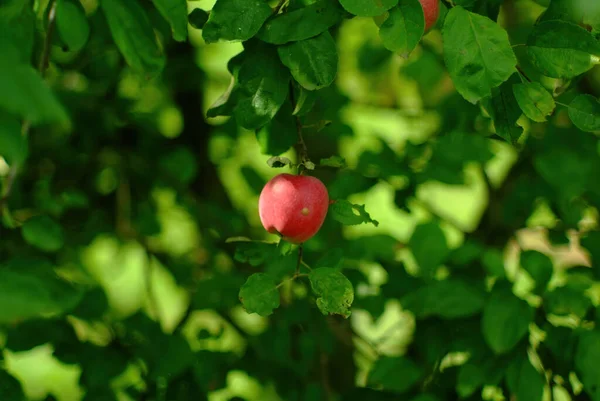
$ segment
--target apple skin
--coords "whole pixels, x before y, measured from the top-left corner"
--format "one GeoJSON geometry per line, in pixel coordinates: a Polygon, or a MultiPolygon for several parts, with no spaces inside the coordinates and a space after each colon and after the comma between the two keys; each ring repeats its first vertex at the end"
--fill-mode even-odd
{"type": "Polygon", "coordinates": [[[436,23],[439,16],[439,0],[419,0],[423,9],[424,13],[425,21],[425,32],[428,32],[436,23]]]}
{"type": "Polygon", "coordinates": [[[329,205],[329,196],[325,185],[318,179],[312,176],[294,175],[283,173],[274,177],[264,186],[259,198],[259,213],[262,225],[270,233],[280,233],[284,240],[296,244],[303,243],[315,235],[321,227],[325,219],[329,205]]]}

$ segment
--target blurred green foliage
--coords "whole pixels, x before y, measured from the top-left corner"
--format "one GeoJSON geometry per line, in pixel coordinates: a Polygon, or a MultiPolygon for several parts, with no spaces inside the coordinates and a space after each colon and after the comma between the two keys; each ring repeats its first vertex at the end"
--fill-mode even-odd
{"type": "Polygon", "coordinates": [[[0,400],[64,401],[309,401],[600,400],[600,232],[598,227],[600,155],[600,3],[587,0],[443,0],[437,25],[426,35],[419,0],[288,0],[279,2],[258,0],[3,0],[0,9],[0,400]],[[262,229],[257,208],[259,193],[270,177],[299,168],[323,180],[333,201],[321,231],[299,248],[262,229]],[[295,153],[299,131],[310,161],[295,153]]]}

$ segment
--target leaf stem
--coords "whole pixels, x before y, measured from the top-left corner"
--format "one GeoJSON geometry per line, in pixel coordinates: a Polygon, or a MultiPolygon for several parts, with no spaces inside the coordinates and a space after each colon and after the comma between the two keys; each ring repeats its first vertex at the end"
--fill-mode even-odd
{"type": "MultiPolygon", "coordinates": [[[[54,31],[56,16],[56,12],[57,0],[51,0],[50,8],[48,14],[48,22],[46,36],[44,41],[38,69],[42,78],[48,66],[49,62],[52,35],[54,31]]],[[[11,195],[15,180],[18,174],[20,168],[19,163],[14,162],[10,169],[3,188],[0,198],[0,217],[4,215],[4,209],[11,195]]],[[[21,129],[21,135],[26,138],[28,136],[31,124],[28,120],[24,120],[21,129]]]]}

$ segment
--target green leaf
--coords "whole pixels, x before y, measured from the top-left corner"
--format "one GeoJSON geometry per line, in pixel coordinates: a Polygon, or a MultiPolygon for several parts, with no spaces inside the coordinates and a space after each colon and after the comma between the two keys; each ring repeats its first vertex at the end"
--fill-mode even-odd
{"type": "Polygon", "coordinates": [[[318,308],[324,315],[333,314],[337,314],[347,318],[351,313],[350,308],[354,299],[354,290],[351,282],[339,270],[329,267],[320,267],[312,270],[309,275],[312,289],[317,297],[316,303],[318,308]]]}
{"type": "Polygon", "coordinates": [[[165,63],[165,57],[158,45],[154,31],[150,21],[143,7],[136,1],[108,0],[102,0],[101,5],[102,10],[106,18],[113,38],[117,46],[128,64],[134,71],[152,76],[156,75],[163,70],[165,63]]]}
{"type": "Polygon", "coordinates": [[[339,156],[332,156],[328,158],[321,159],[319,163],[320,166],[324,166],[338,168],[343,168],[347,167],[347,165],[345,159],[339,156]]]}
{"type": "Polygon", "coordinates": [[[66,45],[69,51],[79,51],[86,45],[90,32],[90,28],[85,11],[79,1],[73,0],[58,0],[56,6],[56,30],[61,39],[66,45]]]}
{"type": "Polygon", "coordinates": [[[586,30],[572,23],[558,20],[553,20],[537,24],[529,36],[527,42],[527,54],[533,66],[537,68],[544,75],[555,78],[572,78],[585,72],[593,67],[591,55],[600,56],[600,43],[586,30]]]}
{"type": "Polygon", "coordinates": [[[485,383],[485,376],[483,370],[478,366],[472,363],[466,363],[460,367],[458,375],[456,388],[457,392],[461,398],[465,398],[469,397],[479,388],[485,383]]]}
{"type": "Polygon", "coordinates": [[[297,100],[296,99],[296,104],[292,114],[295,116],[302,116],[307,114],[312,108],[317,100],[318,96],[318,91],[308,90],[300,86],[299,89],[300,93],[297,100]]]}
{"type": "Polygon", "coordinates": [[[484,308],[482,322],[482,330],[485,341],[496,354],[502,354],[511,350],[529,331],[529,325],[533,320],[534,312],[527,302],[518,298],[507,288],[494,288],[494,289],[484,308]]]}
{"type": "Polygon", "coordinates": [[[289,71],[282,65],[274,48],[270,46],[258,43],[248,44],[247,50],[249,54],[247,58],[243,63],[238,73],[240,94],[234,112],[237,122],[243,127],[251,130],[260,128],[269,122],[277,113],[286,100],[289,89],[289,71]]]}
{"type": "Polygon", "coordinates": [[[245,41],[256,35],[268,17],[272,15],[272,10],[264,0],[218,0],[210,13],[208,20],[204,26],[203,31],[203,37],[207,44],[213,43],[219,40],[232,41],[245,41]]]}
{"type": "Polygon", "coordinates": [[[8,164],[17,163],[21,163],[26,159],[28,150],[26,138],[21,133],[21,122],[17,119],[9,114],[0,112],[0,156],[4,157],[4,158],[8,164]]]}
{"type": "Polygon", "coordinates": [[[548,256],[536,251],[525,251],[521,253],[520,260],[522,268],[528,272],[531,277],[535,280],[537,292],[544,293],[553,273],[553,265],[551,260],[548,256]]]}
{"type": "Polygon", "coordinates": [[[26,1],[4,2],[0,8],[0,59],[5,63],[10,62],[28,64],[32,61],[32,55],[35,37],[35,16],[32,5],[26,1]]]}
{"type": "Polygon", "coordinates": [[[400,0],[397,7],[392,8],[389,12],[389,16],[380,27],[379,34],[385,47],[389,50],[396,52],[406,58],[412,52],[419,42],[424,33],[425,23],[423,8],[418,0],[400,0]]]}
{"type": "Polygon", "coordinates": [[[252,266],[256,267],[274,258],[277,254],[277,248],[275,244],[258,241],[243,240],[237,243],[236,250],[235,249],[234,259],[239,262],[249,263],[252,266]]]}
{"type": "Polygon", "coordinates": [[[582,318],[584,317],[592,306],[592,301],[585,295],[584,291],[568,286],[563,286],[554,289],[544,294],[544,307],[548,313],[560,316],[564,316],[573,315],[582,318]]]}
{"type": "Polygon", "coordinates": [[[555,102],[551,94],[538,82],[527,82],[513,85],[513,92],[517,102],[525,115],[530,119],[536,122],[542,122],[546,121],[546,117],[554,111],[555,106],[555,102]]]}
{"type": "Polygon", "coordinates": [[[517,61],[509,41],[507,32],[493,21],[486,17],[472,13],[457,5],[449,11],[446,17],[443,28],[444,58],[449,73],[459,93],[469,102],[474,103],[483,98],[491,95],[491,89],[497,87],[505,81],[514,73],[517,61]]]}
{"type": "Polygon", "coordinates": [[[483,291],[463,281],[455,279],[449,279],[447,280],[435,281],[408,294],[401,299],[401,303],[404,308],[411,311],[419,319],[424,319],[434,315],[445,319],[454,319],[471,316],[478,313],[483,309],[484,303],[484,295],[483,291]]]}
{"type": "Polygon", "coordinates": [[[251,275],[239,291],[239,298],[245,309],[248,313],[256,313],[261,316],[268,316],[272,314],[274,309],[278,308],[280,304],[280,296],[275,279],[270,275],[263,273],[256,273],[251,275]]]}
{"type": "Polygon", "coordinates": [[[587,132],[600,131],[600,101],[593,96],[586,94],[579,95],[569,104],[568,111],[569,116],[575,126],[581,130],[587,132]]]}
{"type": "Polygon", "coordinates": [[[286,166],[293,165],[292,161],[289,158],[285,157],[273,156],[267,160],[267,165],[268,163],[269,167],[276,168],[281,168],[286,166]]]}
{"type": "Polygon", "coordinates": [[[513,359],[513,360],[506,373],[507,380],[507,384],[512,393],[515,395],[517,400],[521,400],[542,401],[546,382],[544,375],[536,370],[528,358],[526,353],[522,357],[513,359]]]}
{"type": "Polygon", "coordinates": [[[521,136],[523,132],[523,128],[517,125],[517,121],[520,117],[522,113],[512,89],[514,82],[518,80],[515,73],[509,79],[498,88],[492,89],[491,107],[491,115],[494,122],[495,129],[497,134],[508,142],[514,144],[521,136]]]}
{"type": "Polygon", "coordinates": [[[581,333],[575,358],[575,365],[577,374],[580,378],[585,388],[591,395],[595,389],[596,393],[600,387],[600,364],[597,363],[600,359],[600,330],[597,328],[591,331],[581,333]]]}
{"type": "Polygon", "coordinates": [[[209,14],[204,10],[199,8],[195,8],[188,16],[188,21],[191,26],[196,29],[203,29],[204,26],[208,20],[209,16],[209,14]]]}
{"type": "Polygon", "coordinates": [[[336,77],[338,65],[338,56],[335,42],[330,34],[326,31],[319,35],[309,39],[293,42],[289,44],[278,47],[278,53],[282,63],[289,68],[292,75],[297,82],[304,88],[308,90],[316,90],[331,85],[336,77]]]}
{"type": "Polygon", "coordinates": [[[25,241],[31,245],[46,252],[55,252],[61,249],[64,244],[64,236],[62,228],[48,216],[39,216],[28,219],[22,226],[22,235],[25,241]]]}
{"type": "Polygon", "coordinates": [[[367,385],[390,391],[401,393],[405,392],[415,385],[423,375],[423,371],[411,360],[401,356],[399,357],[383,357],[377,360],[368,375],[367,385]]]}
{"type": "Polygon", "coordinates": [[[285,102],[272,120],[263,127],[256,134],[257,139],[262,153],[268,155],[279,155],[289,150],[297,142],[297,129],[295,120],[291,113],[291,102],[285,102]]]}
{"type": "Polygon", "coordinates": [[[7,265],[0,267],[0,324],[14,322],[44,316],[62,313],[75,307],[81,299],[82,293],[66,282],[58,278],[54,273],[51,265],[40,259],[13,259],[7,265]]]}
{"type": "Polygon", "coordinates": [[[398,0],[340,0],[340,3],[346,11],[357,16],[368,17],[372,17],[381,15],[398,4],[398,0]]]}
{"type": "Polygon", "coordinates": [[[50,123],[59,123],[65,125],[69,124],[69,118],[65,110],[53,94],[50,89],[36,70],[29,66],[4,63],[0,63],[0,108],[8,112],[21,117],[25,119],[35,126],[50,123]]]}
{"type": "Polygon", "coordinates": [[[279,45],[294,41],[304,40],[318,35],[326,31],[341,20],[343,11],[339,6],[338,2],[334,0],[319,0],[307,6],[296,10],[279,14],[267,21],[257,35],[258,38],[266,42],[279,45]]]}
{"type": "Polygon", "coordinates": [[[356,225],[364,223],[371,223],[376,226],[378,226],[379,222],[371,218],[369,213],[366,212],[365,205],[359,205],[353,204],[345,200],[338,200],[330,206],[330,212],[332,213],[332,217],[339,222],[346,225],[356,225]]]}
{"type": "Polygon", "coordinates": [[[430,276],[434,274],[436,269],[446,260],[450,252],[444,232],[436,222],[428,222],[417,225],[410,239],[408,245],[420,269],[420,274],[424,276],[430,276]]]}
{"type": "Polygon", "coordinates": [[[183,42],[187,39],[188,31],[188,27],[187,0],[153,0],[153,3],[160,13],[169,23],[173,32],[173,38],[177,41],[183,42]]]}

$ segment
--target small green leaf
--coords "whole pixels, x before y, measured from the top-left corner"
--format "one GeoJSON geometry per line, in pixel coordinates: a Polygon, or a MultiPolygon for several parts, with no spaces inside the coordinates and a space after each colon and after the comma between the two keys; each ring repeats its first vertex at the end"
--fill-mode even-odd
{"type": "Polygon", "coordinates": [[[552,277],[553,271],[553,265],[551,260],[548,256],[536,251],[525,251],[521,253],[520,260],[522,266],[536,282],[536,288],[538,292],[543,293],[546,289],[547,285],[552,277]]]}
{"type": "Polygon", "coordinates": [[[544,75],[555,78],[572,78],[585,72],[593,67],[591,55],[600,56],[600,43],[589,32],[575,24],[568,22],[556,20],[541,22],[535,26],[527,41],[527,53],[532,64],[544,75]]]}
{"type": "Polygon", "coordinates": [[[369,373],[367,382],[369,386],[373,386],[385,390],[402,393],[408,390],[417,383],[424,373],[412,360],[399,356],[401,357],[383,357],[377,360],[369,373]]]}
{"type": "Polygon", "coordinates": [[[584,95],[579,95],[569,104],[568,113],[574,125],[581,130],[587,132],[600,131],[600,101],[596,98],[588,94],[582,94],[584,95]]]}
{"type": "Polygon", "coordinates": [[[329,32],[325,32],[317,36],[306,40],[298,41],[278,47],[278,53],[282,63],[290,69],[292,75],[301,86],[308,90],[316,90],[331,85],[336,77],[338,65],[338,56],[335,42],[329,32]]]}
{"type": "MultiPolygon", "coordinates": [[[[239,262],[248,263],[252,266],[256,267],[274,258],[277,254],[277,248],[276,244],[259,241],[253,241],[246,239],[238,242],[235,250],[234,259],[239,262]]],[[[233,242],[235,241],[229,240],[227,242],[233,242]]]]}
{"type": "Polygon", "coordinates": [[[261,316],[268,316],[272,314],[274,309],[278,308],[280,304],[280,296],[275,279],[270,275],[263,273],[255,273],[249,277],[245,284],[241,287],[239,294],[239,298],[248,313],[256,313],[261,316]]]}
{"type": "Polygon", "coordinates": [[[398,4],[398,0],[340,0],[340,3],[346,11],[357,16],[368,17],[372,17],[381,15],[398,4]]]}
{"type": "Polygon", "coordinates": [[[423,8],[418,0],[400,0],[397,7],[392,8],[389,12],[389,16],[380,27],[379,34],[385,47],[389,50],[396,52],[406,58],[412,52],[419,42],[424,33],[425,23],[423,8]]]}
{"type": "Polygon", "coordinates": [[[56,30],[62,40],[67,46],[69,51],[79,51],[86,45],[90,32],[90,27],[83,7],[79,1],[73,0],[58,0],[56,6],[56,30]]]}
{"type": "Polygon", "coordinates": [[[203,29],[204,26],[208,20],[209,16],[209,14],[204,10],[199,8],[195,8],[188,16],[188,21],[191,26],[196,29],[203,29]]]}
{"type": "Polygon", "coordinates": [[[267,18],[272,15],[272,10],[264,0],[218,0],[210,13],[208,20],[204,26],[203,31],[203,37],[206,43],[213,43],[219,40],[232,41],[246,41],[256,35],[267,18]]]}
{"type": "Polygon", "coordinates": [[[165,63],[165,57],[158,45],[154,31],[150,21],[143,7],[136,1],[108,0],[102,0],[101,5],[102,10],[106,17],[111,33],[116,44],[126,61],[133,70],[153,76],[158,74],[163,70],[165,63]]]}
{"type": "Polygon", "coordinates": [[[347,165],[345,159],[339,156],[332,156],[328,158],[321,159],[319,163],[320,166],[324,166],[338,168],[343,168],[347,167],[347,165]]]}
{"type": "Polygon", "coordinates": [[[17,163],[22,163],[25,159],[28,153],[27,140],[21,133],[21,122],[16,118],[6,113],[0,112],[0,156],[4,157],[4,158],[8,164],[17,163]]]}
{"type": "Polygon", "coordinates": [[[525,115],[530,119],[537,122],[542,122],[546,121],[546,117],[554,111],[555,103],[551,94],[538,82],[527,82],[513,85],[513,92],[518,104],[525,115]]]}
{"type": "Polygon", "coordinates": [[[353,204],[345,200],[338,200],[330,206],[330,210],[334,219],[343,224],[348,225],[356,225],[364,223],[371,223],[376,226],[378,226],[379,222],[371,218],[369,213],[366,212],[365,205],[359,205],[353,204]]]}
{"type": "Polygon", "coordinates": [[[7,112],[21,117],[27,120],[34,125],[38,125],[50,123],[59,123],[65,125],[69,125],[69,118],[66,111],[56,98],[50,89],[36,70],[29,66],[23,65],[17,65],[6,63],[0,63],[0,108],[7,112]]]}
{"type": "Polygon", "coordinates": [[[267,165],[268,163],[269,167],[276,168],[281,168],[289,165],[293,165],[292,161],[289,158],[285,157],[273,156],[267,160],[267,165]]]}
{"type": "Polygon", "coordinates": [[[448,71],[459,93],[469,102],[474,103],[483,98],[491,95],[491,89],[497,87],[505,81],[514,73],[517,61],[509,41],[507,32],[492,20],[486,17],[472,13],[459,6],[455,6],[447,14],[443,28],[444,57],[448,71]]]}
{"type": "Polygon", "coordinates": [[[47,252],[55,252],[61,249],[64,244],[64,236],[62,228],[48,216],[36,216],[26,221],[22,227],[22,235],[26,242],[35,247],[47,252]]]}
{"type": "Polygon", "coordinates": [[[517,125],[517,121],[520,117],[522,112],[518,104],[512,89],[514,82],[518,80],[515,73],[510,79],[497,88],[492,89],[491,108],[491,115],[494,122],[495,129],[497,134],[508,142],[513,144],[517,143],[523,132],[523,128],[517,125]]]}
{"type": "Polygon", "coordinates": [[[478,313],[483,309],[484,303],[484,295],[483,291],[463,281],[455,279],[434,281],[430,284],[409,293],[401,299],[401,303],[404,308],[411,311],[419,319],[424,319],[434,315],[445,319],[456,319],[471,316],[478,313]]]}
{"type": "Polygon", "coordinates": [[[346,318],[351,314],[350,308],[354,299],[354,290],[351,282],[339,270],[329,267],[320,267],[312,270],[309,275],[312,289],[317,297],[316,303],[319,309],[324,315],[331,314],[336,314],[341,315],[346,318]]]}
{"type": "Polygon", "coordinates": [[[152,0],[155,6],[163,17],[169,22],[173,33],[173,38],[177,41],[182,42],[187,39],[188,31],[187,0],[152,0]]]}
{"type": "Polygon", "coordinates": [[[513,348],[529,331],[529,325],[533,320],[534,312],[527,302],[518,298],[507,288],[494,288],[491,295],[486,304],[484,309],[482,321],[482,330],[485,341],[496,354],[502,354],[507,352],[513,348]]]}
{"type": "Polygon", "coordinates": [[[416,261],[420,268],[420,274],[424,276],[429,276],[433,275],[436,269],[443,263],[450,253],[447,243],[446,237],[439,225],[435,222],[426,222],[428,223],[419,224],[415,229],[409,241],[408,245],[416,261]]]}
{"type": "Polygon", "coordinates": [[[318,96],[318,91],[308,90],[300,86],[299,89],[300,93],[298,98],[294,109],[292,114],[295,116],[302,116],[308,113],[312,108],[317,100],[318,96]]]}
{"type": "Polygon", "coordinates": [[[339,6],[338,2],[334,0],[319,0],[305,7],[279,14],[266,22],[258,33],[257,37],[265,42],[279,45],[294,41],[304,40],[318,35],[326,31],[341,20],[343,12],[339,6]]]}

